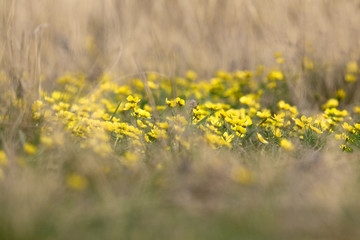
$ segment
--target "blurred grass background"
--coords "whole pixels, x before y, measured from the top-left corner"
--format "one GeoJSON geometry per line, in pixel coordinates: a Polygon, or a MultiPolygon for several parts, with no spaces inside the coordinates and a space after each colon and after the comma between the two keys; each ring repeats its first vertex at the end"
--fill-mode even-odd
{"type": "Polygon", "coordinates": [[[48,79],[42,85],[51,84],[54,78],[68,71],[80,71],[86,73],[90,79],[95,79],[103,72],[112,71],[120,80],[146,70],[155,71],[170,77],[183,74],[190,69],[196,70],[202,78],[210,77],[216,71],[220,69],[231,71],[238,69],[246,69],[253,70],[259,64],[270,66],[275,64],[274,53],[283,51],[287,66],[295,73],[297,80],[292,86],[294,101],[299,102],[305,108],[313,106],[314,97],[308,95],[309,90],[319,95],[331,95],[342,79],[342,71],[339,76],[339,70],[344,68],[347,60],[359,60],[360,30],[360,2],[356,0],[321,0],[317,1],[305,0],[271,0],[267,1],[257,0],[226,1],[214,0],[163,0],[151,1],[129,0],[116,1],[110,0],[100,1],[76,0],[50,1],[2,0],[0,4],[1,22],[0,39],[1,43],[0,56],[0,68],[8,70],[14,82],[22,82],[23,87],[32,92],[32,87],[42,75],[48,79]],[[306,55],[318,62],[322,73],[316,80],[303,78],[301,64],[306,55]],[[26,83],[24,74],[29,79],[26,83]]]}
{"type": "MultiPolygon", "coordinates": [[[[180,156],[168,170],[158,173],[145,168],[134,172],[123,171],[109,179],[94,173],[94,162],[104,161],[79,150],[69,144],[50,153],[44,151],[35,159],[33,168],[22,168],[13,163],[5,184],[0,185],[0,239],[251,239],[357,239],[360,235],[358,228],[360,212],[359,193],[354,190],[359,188],[359,166],[357,154],[347,155],[338,152],[338,146],[330,143],[324,152],[305,150],[302,156],[253,152],[214,155],[204,146],[193,156],[180,156]],[[63,175],[70,167],[90,175],[92,191],[81,194],[68,190],[63,183],[63,175]],[[240,163],[256,173],[257,183],[253,186],[234,185],[228,181],[229,168],[240,163]],[[184,170],[183,161],[192,162],[184,170]]],[[[126,80],[142,71],[155,71],[170,77],[183,74],[191,68],[203,79],[208,78],[217,70],[255,69],[257,65],[276,66],[274,52],[284,52],[285,62],[284,66],[291,70],[297,80],[292,82],[293,101],[305,109],[311,107],[316,98],[308,93],[331,95],[342,80],[344,67],[349,60],[359,60],[360,48],[360,1],[352,0],[242,0],[236,1],[206,0],[157,0],[151,1],[129,0],[70,0],[54,1],[0,0],[0,69],[9,76],[9,84],[2,91],[10,90],[21,95],[34,94],[38,91],[40,78],[42,88],[53,88],[56,77],[69,71],[82,72],[95,81],[102,72],[111,71],[118,81],[126,80]],[[301,63],[306,55],[317,61],[319,72],[318,77],[306,78],[301,63]]],[[[15,160],[19,124],[15,124],[1,135],[4,149],[15,160]]],[[[152,158],[172,159],[166,152],[155,149],[152,158]]],[[[20,122],[27,119],[20,113],[20,122]]]]}
{"type": "Polygon", "coordinates": [[[77,0],[49,1],[1,0],[1,42],[0,63],[2,68],[13,68],[13,72],[34,71],[34,65],[40,65],[37,70],[49,78],[67,71],[80,71],[95,75],[105,71],[110,71],[120,74],[129,74],[144,70],[158,71],[169,76],[180,74],[189,69],[195,69],[201,76],[208,77],[221,68],[230,71],[238,69],[254,69],[257,64],[274,65],[274,52],[283,52],[288,65],[299,67],[307,50],[313,51],[311,55],[327,64],[343,64],[345,60],[352,59],[357,60],[359,56],[360,34],[359,16],[360,2],[355,0],[322,0],[318,1],[304,0],[287,1],[283,0],[222,1],[218,0],[163,0],[151,1],[129,0],[115,1],[111,0],[99,1],[77,0]]]}

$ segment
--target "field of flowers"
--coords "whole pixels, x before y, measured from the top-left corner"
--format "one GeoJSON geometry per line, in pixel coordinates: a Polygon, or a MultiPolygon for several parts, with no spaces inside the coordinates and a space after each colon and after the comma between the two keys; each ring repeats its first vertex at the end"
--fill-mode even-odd
{"type": "Polygon", "coordinates": [[[359,1],[328,1],[246,0],[242,1],[200,0],[112,1],[76,0],[50,1],[0,0],[0,43],[0,239],[133,239],[216,240],[221,239],[272,240],[354,240],[360,238],[360,106],[360,41],[359,1]]]}
{"type": "MultiPolygon", "coordinates": [[[[243,188],[256,189],[263,183],[263,174],[255,163],[260,160],[251,159],[249,155],[270,156],[274,164],[285,157],[303,158],[309,151],[315,155],[335,148],[338,154],[357,154],[360,146],[360,106],[347,103],[348,96],[346,90],[350,91],[355,86],[360,71],[356,62],[350,61],[344,70],[342,86],[328,99],[321,95],[323,103],[310,115],[299,112],[295,102],[293,105],[288,82],[297,80],[287,76],[292,75],[282,70],[282,54],[275,54],[278,64],[276,68],[267,68],[259,65],[255,71],[217,72],[213,78],[201,80],[194,71],[188,71],[184,77],[169,79],[156,73],[151,72],[130,80],[128,84],[118,84],[109,73],[103,73],[97,81],[89,82],[85,74],[71,72],[57,79],[57,84],[52,92],[41,91],[38,99],[31,103],[9,94],[6,89],[1,96],[1,102],[11,102],[10,109],[2,109],[1,130],[4,136],[21,111],[31,119],[27,121],[27,126],[19,125],[16,156],[8,156],[5,144],[0,151],[0,186],[6,189],[8,180],[28,171],[45,171],[40,174],[50,175],[56,179],[56,188],[61,188],[65,195],[88,198],[89,195],[105,194],[100,191],[107,183],[116,189],[119,180],[121,183],[120,191],[128,192],[136,185],[136,188],[155,188],[155,192],[168,192],[166,194],[191,194],[180,198],[194,198],[200,205],[195,208],[216,208],[218,203],[212,203],[218,194],[226,195],[233,187],[242,194],[243,188]],[[170,183],[176,178],[176,181],[190,181],[183,190],[173,189],[170,183]],[[205,174],[205,180],[211,176],[209,183],[197,183],[198,174],[205,174]],[[226,194],[212,185],[219,180],[226,190],[226,194]],[[16,176],[10,168],[16,168],[16,176]]],[[[303,61],[306,74],[313,74],[315,64],[307,58],[303,61]]],[[[3,72],[0,81],[5,87],[8,78],[3,72]]],[[[320,161],[318,157],[312,157],[310,165],[320,161]]],[[[50,234],[55,226],[47,226],[50,234]]],[[[6,233],[6,228],[2,228],[1,234],[6,233]]],[[[73,199],[65,199],[64,201],[77,201],[73,199]]]]}
{"type": "MultiPolygon", "coordinates": [[[[61,137],[54,129],[60,127],[63,132],[71,136],[75,144],[100,156],[106,156],[112,154],[121,158],[124,165],[134,167],[145,162],[147,151],[156,146],[160,146],[176,156],[180,151],[189,154],[201,144],[207,144],[213,149],[226,149],[230,151],[243,152],[252,149],[275,151],[297,151],[297,145],[320,150],[326,147],[326,141],[336,138],[340,151],[351,152],[360,146],[360,105],[355,105],[347,111],[345,103],[347,95],[344,89],[340,88],[320,106],[322,110],[313,115],[307,115],[299,112],[296,105],[290,105],[291,97],[288,91],[287,78],[280,69],[266,71],[262,65],[255,71],[237,71],[233,73],[218,71],[213,79],[198,81],[196,72],[189,71],[184,78],[178,77],[171,80],[153,73],[131,80],[129,84],[120,85],[113,81],[110,74],[103,74],[98,81],[92,84],[87,82],[85,74],[68,74],[57,79],[58,85],[57,89],[51,92],[41,92],[41,96],[32,105],[33,124],[39,129],[30,138],[23,142],[24,150],[28,155],[34,155],[39,150],[44,151],[62,144],[61,137]]],[[[357,62],[349,62],[344,73],[343,87],[347,89],[354,88],[359,72],[357,62]]],[[[21,99],[13,99],[15,107],[22,109],[21,99]]],[[[306,59],[308,71],[313,71],[313,63],[306,59]]],[[[2,115],[1,119],[5,122],[9,120],[9,115],[2,115]]],[[[277,54],[278,61],[282,62],[281,54],[277,54]]],[[[163,163],[156,165],[161,168],[163,163]]],[[[7,76],[2,76],[4,82],[7,76]]]]}

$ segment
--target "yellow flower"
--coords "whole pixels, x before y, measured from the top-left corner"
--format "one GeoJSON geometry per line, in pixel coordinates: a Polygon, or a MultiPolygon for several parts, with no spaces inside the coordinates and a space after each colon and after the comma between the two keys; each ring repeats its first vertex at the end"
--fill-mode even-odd
{"type": "Polygon", "coordinates": [[[251,184],[254,180],[254,176],[252,172],[245,168],[244,167],[236,166],[231,169],[230,176],[233,181],[243,184],[251,184]]]}
{"type": "Polygon", "coordinates": [[[285,139],[281,139],[280,144],[280,146],[284,149],[288,151],[292,151],[294,150],[294,146],[293,145],[289,140],[285,139]]]}
{"type": "Polygon", "coordinates": [[[246,128],[243,127],[239,125],[234,125],[236,126],[231,126],[231,129],[239,133],[240,134],[245,134],[247,132],[246,128]]]}
{"type": "Polygon", "coordinates": [[[283,53],[281,52],[275,52],[274,54],[275,58],[279,58],[283,57],[283,53]]]}
{"type": "Polygon", "coordinates": [[[130,103],[125,103],[125,105],[123,109],[125,110],[134,109],[137,107],[137,103],[128,102],[130,103]]]}
{"type": "Polygon", "coordinates": [[[78,174],[72,173],[73,174],[69,174],[66,179],[66,182],[69,187],[75,190],[83,190],[87,187],[88,183],[87,179],[83,176],[78,174]]]}
{"type": "Polygon", "coordinates": [[[187,79],[194,80],[197,78],[197,74],[193,71],[191,71],[191,70],[187,72],[186,77],[187,79]]]}
{"type": "Polygon", "coordinates": [[[143,128],[147,128],[147,125],[142,122],[142,121],[138,119],[137,122],[138,127],[143,128]]]}
{"type": "Polygon", "coordinates": [[[357,80],[355,75],[353,74],[352,74],[349,73],[345,75],[345,81],[348,82],[355,82],[357,80]]]}
{"type": "Polygon", "coordinates": [[[168,135],[167,137],[166,131],[157,127],[153,127],[155,128],[153,129],[149,132],[148,133],[149,136],[156,139],[167,139],[168,135]]]}
{"type": "Polygon", "coordinates": [[[358,73],[359,70],[357,62],[353,61],[351,62],[349,62],[346,67],[346,71],[349,73],[358,73]]]}
{"type": "Polygon", "coordinates": [[[23,147],[25,152],[30,155],[31,155],[35,154],[37,150],[36,146],[30,143],[26,142],[23,147]]]}
{"type": "Polygon", "coordinates": [[[33,112],[37,112],[41,110],[44,106],[44,103],[42,101],[38,100],[34,102],[32,106],[32,108],[33,112]]]}
{"type": "MultiPolygon", "coordinates": [[[[85,42],[85,46],[87,50],[91,53],[96,53],[97,50],[96,41],[94,37],[90,35],[89,35],[87,36],[86,37],[85,42]]],[[[61,80],[60,78],[59,81],[61,80]]]]}
{"type": "Polygon", "coordinates": [[[48,147],[54,146],[53,145],[53,140],[52,138],[45,135],[42,135],[40,139],[41,143],[47,146],[48,147]]]}
{"type": "Polygon", "coordinates": [[[184,106],[185,104],[185,100],[182,99],[178,97],[175,99],[175,102],[180,106],[184,106]]]}
{"type": "Polygon", "coordinates": [[[129,86],[125,85],[126,86],[122,86],[115,89],[115,93],[119,95],[120,94],[127,95],[131,95],[132,91],[131,93],[131,88],[129,86]]]}
{"type": "Polygon", "coordinates": [[[0,150],[0,165],[6,165],[4,166],[8,165],[8,160],[6,155],[4,151],[2,150],[0,150]]]}
{"type": "Polygon", "coordinates": [[[282,134],[279,128],[276,128],[275,132],[275,136],[278,138],[279,138],[283,135],[282,134]]]}
{"type": "Polygon", "coordinates": [[[301,121],[306,124],[310,124],[312,120],[312,118],[310,117],[307,118],[304,114],[302,117],[301,115],[301,121]]]}
{"type": "Polygon", "coordinates": [[[152,111],[152,107],[147,104],[144,106],[144,110],[145,110],[151,113],[152,111]]]}
{"type": "Polygon", "coordinates": [[[176,102],[173,100],[168,100],[168,98],[165,99],[167,105],[170,107],[175,107],[176,106],[176,102]]]}
{"type": "Polygon", "coordinates": [[[323,109],[330,108],[335,108],[339,105],[339,101],[336,99],[333,98],[329,99],[323,106],[322,104],[323,109]]]}
{"type": "Polygon", "coordinates": [[[245,105],[252,106],[256,105],[255,96],[251,94],[243,96],[239,99],[240,103],[241,103],[245,105]]]}
{"type": "Polygon", "coordinates": [[[148,81],[149,88],[152,89],[158,89],[158,85],[152,81],[148,81]]]}
{"type": "Polygon", "coordinates": [[[140,80],[142,79],[134,79],[132,82],[132,83],[137,89],[138,90],[142,90],[144,87],[144,85],[142,81],[140,80]]]}
{"type": "Polygon", "coordinates": [[[277,122],[281,124],[284,122],[285,113],[284,112],[279,114],[274,114],[273,119],[277,122]]]}
{"type": "Polygon", "coordinates": [[[139,108],[137,109],[135,109],[133,115],[133,116],[138,117],[146,118],[149,119],[151,118],[151,114],[147,111],[139,108]]]}
{"type": "Polygon", "coordinates": [[[296,106],[291,106],[289,109],[289,110],[292,114],[292,117],[295,117],[299,114],[297,109],[296,106]]]}
{"type": "Polygon", "coordinates": [[[210,109],[208,110],[217,111],[221,109],[221,108],[219,104],[209,103],[207,103],[205,104],[206,108],[210,109]]]}
{"type": "Polygon", "coordinates": [[[224,138],[226,142],[231,143],[234,137],[234,134],[229,135],[226,131],[223,135],[224,138]]]}
{"type": "Polygon", "coordinates": [[[159,163],[156,165],[156,169],[160,171],[163,170],[164,167],[163,164],[159,163]]]}
{"type": "Polygon", "coordinates": [[[262,112],[259,111],[258,110],[256,115],[261,118],[268,118],[272,115],[271,114],[270,110],[266,109],[265,108],[262,112]]]}
{"type": "Polygon", "coordinates": [[[158,124],[156,125],[162,129],[166,130],[170,127],[169,126],[168,122],[158,122],[160,123],[156,123],[158,124]]]}
{"type": "Polygon", "coordinates": [[[138,165],[140,159],[138,155],[138,154],[130,152],[131,151],[127,151],[126,153],[125,151],[124,158],[121,159],[121,163],[127,167],[133,168],[134,167],[137,165],[138,165]]]}
{"type": "Polygon", "coordinates": [[[320,134],[324,133],[319,129],[311,125],[310,124],[310,128],[314,131],[319,134],[320,134]]]}
{"type": "Polygon", "coordinates": [[[278,102],[278,107],[281,109],[285,110],[289,110],[290,109],[290,105],[286,103],[284,103],[286,102],[282,100],[278,102]]]}
{"type": "Polygon", "coordinates": [[[166,109],[166,106],[163,106],[160,105],[156,106],[156,108],[157,111],[162,111],[166,109]]]}
{"type": "Polygon", "coordinates": [[[272,89],[276,88],[277,86],[276,82],[271,82],[267,84],[267,88],[272,89]]]}
{"type": "Polygon", "coordinates": [[[353,110],[355,113],[360,115],[360,106],[355,106],[353,110]]]}
{"type": "Polygon", "coordinates": [[[337,92],[335,93],[335,97],[340,100],[344,99],[346,96],[346,92],[342,89],[341,89],[337,90],[337,92]]]}
{"type": "Polygon", "coordinates": [[[229,148],[231,147],[231,144],[224,139],[222,137],[215,134],[210,133],[206,133],[205,138],[210,146],[214,149],[216,149],[220,147],[225,146],[229,148]]]}
{"type": "Polygon", "coordinates": [[[132,97],[134,96],[130,95],[127,97],[127,101],[131,103],[136,103],[140,102],[141,99],[140,98],[136,96],[137,97],[132,97]]]}
{"type": "Polygon", "coordinates": [[[52,99],[57,100],[61,99],[62,97],[62,93],[58,91],[54,91],[53,93],[52,91],[52,97],[51,95],[52,99]]]}
{"type": "Polygon", "coordinates": [[[197,107],[198,108],[194,108],[193,111],[195,118],[200,120],[201,119],[207,115],[209,114],[209,112],[205,110],[201,109],[197,107]]]}
{"type": "Polygon", "coordinates": [[[304,128],[304,124],[300,119],[296,118],[295,121],[295,123],[298,127],[303,128],[304,128]]]}
{"type": "Polygon", "coordinates": [[[268,74],[267,78],[268,76],[268,79],[272,81],[277,80],[283,80],[284,78],[284,76],[282,72],[277,70],[273,71],[272,71],[268,74]]]}
{"type": "Polygon", "coordinates": [[[152,142],[149,137],[149,135],[145,135],[144,138],[147,143],[151,143],[152,142]]]}
{"type": "Polygon", "coordinates": [[[345,122],[344,122],[342,126],[344,130],[348,131],[349,133],[353,133],[354,131],[354,127],[345,122]]]}
{"type": "Polygon", "coordinates": [[[346,145],[340,145],[339,149],[340,147],[340,151],[341,150],[345,152],[352,152],[353,151],[351,147],[346,145]]]}
{"type": "Polygon", "coordinates": [[[304,68],[309,70],[313,70],[314,68],[314,64],[312,60],[306,57],[304,57],[303,64],[304,68]]]}
{"type": "Polygon", "coordinates": [[[280,57],[276,59],[276,62],[279,64],[283,64],[285,60],[284,59],[283,57],[280,57]]]}
{"type": "Polygon", "coordinates": [[[341,134],[336,134],[335,137],[335,139],[340,140],[341,140],[342,136],[341,134]]]}
{"type": "Polygon", "coordinates": [[[268,141],[267,141],[263,138],[261,134],[257,133],[257,137],[259,141],[265,144],[268,144],[268,141]]]}

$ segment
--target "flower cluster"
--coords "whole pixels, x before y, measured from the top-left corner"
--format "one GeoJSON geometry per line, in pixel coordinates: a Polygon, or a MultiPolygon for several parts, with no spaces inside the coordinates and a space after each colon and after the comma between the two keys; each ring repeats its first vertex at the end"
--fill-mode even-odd
{"type": "MultiPolygon", "coordinates": [[[[226,72],[221,70],[209,81],[199,81],[195,72],[189,71],[185,78],[178,77],[174,81],[153,73],[148,74],[145,85],[143,80],[133,79],[129,84],[121,85],[112,80],[111,75],[105,74],[98,79],[97,87],[90,88],[84,75],[67,75],[58,79],[59,88],[55,92],[42,92],[42,100],[35,101],[32,107],[34,120],[42,124],[41,139],[44,144],[51,145],[60,143],[52,138],[53,134],[50,125],[55,122],[60,123],[70,132],[83,148],[88,148],[101,155],[115,153],[126,154],[130,151],[142,155],[151,144],[158,144],[170,150],[182,148],[189,149],[200,144],[207,144],[214,149],[221,148],[233,149],[254,146],[261,148],[279,148],[285,151],[295,151],[298,147],[298,143],[315,148],[322,148],[328,136],[333,135],[339,142],[340,149],[350,152],[354,146],[359,146],[360,125],[354,120],[359,119],[359,106],[355,107],[351,113],[345,109],[339,109],[340,102],[347,94],[341,89],[330,99],[322,105],[322,113],[312,116],[301,115],[296,105],[290,105],[291,99],[280,99],[275,102],[287,81],[284,72],[278,69],[266,72],[261,68],[254,72],[246,71],[226,72]],[[178,96],[172,97],[174,86],[178,96]]],[[[356,73],[355,63],[349,63],[347,72],[356,73]]],[[[35,152],[29,145],[24,146],[26,152],[35,152]]]]}
{"type": "MultiPolygon", "coordinates": [[[[186,76],[170,79],[159,74],[148,73],[145,79],[134,78],[125,84],[120,84],[114,80],[110,74],[104,74],[96,81],[88,81],[84,74],[69,74],[58,78],[56,90],[49,92],[43,90],[39,99],[31,104],[31,116],[38,135],[32,138],[21,137],[22,154],[34,157],[45,149],[56,149],[64,145],[70,137],[79,148],[91,151],[101,157],[116,155],[121,157],[121,164],[127,167],[136,167],[146,156],[147,152],[158,147],[175,154],[190,152],[201,146],[207,145],[212,148],[233,151],[254,148],[272,151],[297,152],[305,148],[323,149],[329,139],[333,139],[338,144],[340,151],[351,152],[360,147],[360,106],[346,104],[347,94],[346,89],[355,82],[359,72],[357,62],[349,62],[344,73],[344,89],[339,87],[332,97],[324,100],[314,115],[305,114],[294,102],[289,93],[290,74],[280,68],[271,69],[260,66],[254,71],[238,71],[232,72],[218,71],[212,79],[200,80],[194,71],[189,71],[186,76]]],[[[78,173],[71,173],[67,179],[68,185],[76,189],[86,188],[87,182],[78,173]]],[[[0,180],[8,163],[8,156],[4,150],[0,150],[0,180]]],[[[28,107],[26,102],[14,96],[2,95],[4,99],[13,99],[11,103],[16,108],[28,107]]],[[[314,72],[314,63],[307,57],[304,61],[304,70],[314,72]]],[[[1,110],[0,121],[6,123],[12,117],[1,110]]],[[[277,54],[276,58],[280,67],[284,60],[281,54],[277,54]]],[[[8,78],[4,73],[0,80],[4,81],[8,78]]],[[[22,164],[21,158],[18,162],[22,164]]]]}

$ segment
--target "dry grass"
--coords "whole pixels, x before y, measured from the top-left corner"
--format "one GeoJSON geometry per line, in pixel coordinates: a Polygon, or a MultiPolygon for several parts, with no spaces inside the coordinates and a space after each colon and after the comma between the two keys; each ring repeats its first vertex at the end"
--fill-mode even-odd
{"type": "Polygon", "coordinates": [[[217,70],[252,69],[258,64],[268,65],[274,62],[273,53],[279,51],[284,52],[290,66],[299,66],[299,57],[305,54],[307,44],[311,43],[314,50],[314,57],[327,64],[341,64],[348,58],[355,59],[359,58],[359,1],[289,1],[283,0],[257,1],[189,1],[166,0],[152,1],[101,1],[71,0],[52,2],[46,1],[2,0],[1,5],[1,39],[3,43],[1,53],[1,67],[11,67],[25,71],[34,71],[34,58],[39,57],[40,72],[48,77],[55,76],[67,70],[83,71],[89,73],[95,73],[110,70],[120,74],[138,73],[139,69],[157,71],[171,76],[193,68],[202,75],[207,76],[217,70]],[[86,42],[91,36],[97,47],[91,52],[86,51],[86,42]]]}
{"type": "Polygon", "coordinates": [[[345,59],[359,59],[359,1],[290,1],[282,0],[260,1],[201,1],[125,1],[74,1],[70,0],[53,2],[45,1],[18,1],[2,0],[1,5],[2,26],[1,37],[0,66],[11,72],[14,81],[21,81],[23,72],[30,76],[25,88],[33,93],[40,75],[44,75],[50,81],[65,71],[80,71],[85,72],[94,79],[103,71],[114,71],[120,79],[146,70],[157,71],[170,77],[180,74],[189,69],[194,69],[203,77],[208,77],[217,70],[254,69],[257,64],[270,65],[274,63],[273,53],[279,51],[284,52],[287,64],[292,70],[297,69],[296,74],[299,80],[294,87],[294,101],[301,102],[305,109],[314,103],[313,96],[308,96],[308,89],[315,89],[313,95],[320,91],[333,92],[340,78],[333,70],[343,67],[345,59]],[[307,51],[309,42],[314,52],[310,54],[324,66],[324,74],[315,81],[309,82],[301,76],[301,62],[307,51]]]}

